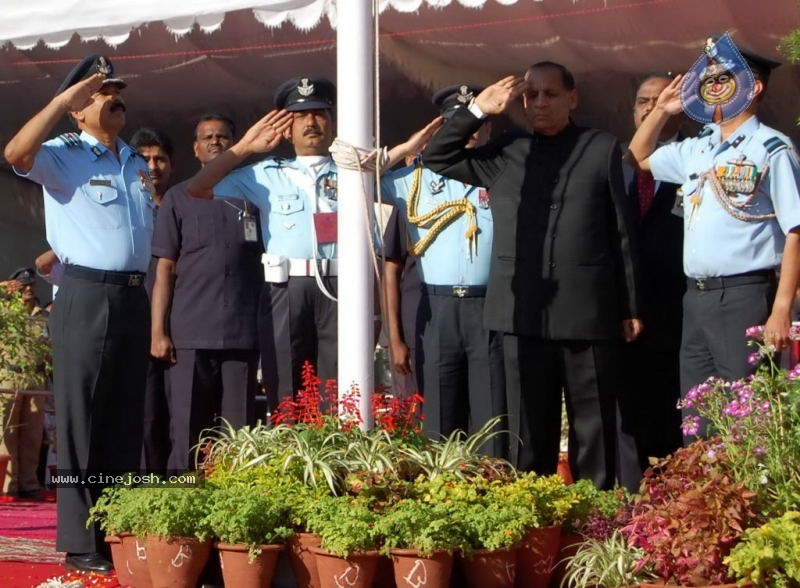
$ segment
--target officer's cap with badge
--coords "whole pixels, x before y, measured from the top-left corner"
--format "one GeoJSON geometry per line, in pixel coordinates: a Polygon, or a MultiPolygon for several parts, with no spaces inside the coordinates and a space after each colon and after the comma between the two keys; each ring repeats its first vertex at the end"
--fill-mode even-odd
{"type": "MultiPolygon", "coordinates": [[[[781,65],[781,62],[765,57],[745,48],[737,45],[739,52],[744,60],[750,68],[753,73],[766,83],[768,81],[771,71],[781,65]]],[[[720,41],[721,35],[717,34],[711,37],[714,43],[720,41]]]]}
{"type": "Polygon", "coordinates": [[[336,93],[336,86],[327,78],[307,76],[294,78],[281,84],[276,91],[274,101],[276,108],[292,112],[308,110],[333,109],[335,105],[336,93]]]}
{"type": "Polygon", "coordinates": [[[70,87],[81,81],[89,78],[98,72],[106,76],[102,83],[104,86],[112,84],[117,86],[122,89],[128,86],[121,78],[115,77],[113,66],[110,60],[105,56],[98,54],[92,54],[87,56],[71,70],[57,90],[56,95],[60,94],[70,87]]]}
{"type": "Polygon", "coordinates": [[[466,84],[460,84],[446,87],[440,90],[433,95],[432,102],[438,107],[441,114],[445,119],[450,119],[458,109],[467,107],[473,98],[477,96],[484,88],[482,86],[466,84]]]}
{"type": "Polygon", "coordinates": [[[33,268],[25,267],[26,268],[21,268],[12,273],[8,280],[14,280],[19,281],[23,285],[33,285],[36,281],[35,272],[33,268]]]}

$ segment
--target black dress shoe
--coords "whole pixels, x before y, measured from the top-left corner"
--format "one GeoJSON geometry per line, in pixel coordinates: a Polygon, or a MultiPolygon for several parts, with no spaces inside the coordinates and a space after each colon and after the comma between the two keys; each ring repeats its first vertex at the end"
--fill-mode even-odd
{"type": "Polygon", "coordinates": [[[95,552],[91,553],[79,554],[73,553],[67,554],[65,559],[64,566],[67,570],[89,573],[92,572],[99,574],[110,574],[113,569],[113,565],[99,553],[95,552]]]}

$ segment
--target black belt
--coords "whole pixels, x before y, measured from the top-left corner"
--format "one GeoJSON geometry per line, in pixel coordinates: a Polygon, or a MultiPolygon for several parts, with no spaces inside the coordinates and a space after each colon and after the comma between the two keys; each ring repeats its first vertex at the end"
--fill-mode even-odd
{"type": "Polygon", "coordinates": [[[143,285],[145,273],[139,272],[125,272],[98,270],[76,265],[67,265],[65,269],[65,275],[70,277],[94,282],[105,283],[122,286],[138,287],[143,285]]]}
{"type": "Polygon", "coordinates": [[[446,296],[462,298],[473,297],[485,297],[487,288],[486,286],[472,285],[433,285],[425,284],[424,287],[429,294],[440,296],[446,296]]]}
{"type": "Polygon", "coordinates": [[[774,270],[760,270],[751,272],[729,276],[705,278],[688,278],[688,288],[703,291],[721,289],[738,286],[763,283],[773,282],[776,278],[774,270]]]}

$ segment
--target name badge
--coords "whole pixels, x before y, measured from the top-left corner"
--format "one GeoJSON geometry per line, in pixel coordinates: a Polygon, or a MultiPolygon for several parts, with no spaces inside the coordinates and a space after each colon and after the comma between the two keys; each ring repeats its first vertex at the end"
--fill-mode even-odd
{"type": "Polygon", "coordinates": [[[92,186],[100,186],[111,187],[113,186],[112,181],[108,180],[100,179],[90,179],[89,181],[89,185],[92,186]]]}
{"type": "Polygon", "coordinates": [[[337,212],[330,213],[315,213],[313,217],[314,221],[314,226],[318,244],[337,243],[338,232],[337,221],[337,212]]]}
{"type": "Polygon", "coordinates": [[[242,217],[243,228],[244,232],[244,240],[247,242],[257,242],[258,238],[257,229],[257,224],[255,219],[252,216],[242,217]]]}

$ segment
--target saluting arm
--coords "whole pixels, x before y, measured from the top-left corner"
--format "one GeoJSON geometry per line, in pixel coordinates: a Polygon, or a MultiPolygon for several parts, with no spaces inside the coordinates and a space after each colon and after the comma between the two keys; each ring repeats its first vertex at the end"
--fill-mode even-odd
{"type": "Polygon", "coordinates": [[[201,168],[188,185],[188,192],[193,196],[198,198],[209,199],[213,198],[213,188],[218,183],[233,169],[251,155],[257,153],[266,153],[273,150],[288,131],[292,120],[292,114],[284,110],[273,110],[253,125],[245,134],[240,141],[201,168]]]}
{"type": "Polygon", "coordinates": [[[677,75],[667,87],[660,93],[655,107],[647,116],[636,131],[629,145],[628,151],[625,155],[627,162],[639,170],[650,171],[649,157],[657,149],[658,139],[662,129],[671,116],[679,114],[682,109],[680,98],[680,84],[682,79],[682,75],[677,75]]]}
{"type": "Polygon", "coordinates": [[[487,186],[492,183],[500,168],[497,155],[490,146],[472,149],[466,148],[470,138],[484,122],[472,111],[475,107],[484,115],[502,114],[507,111],[511,104],[520,97],[526,86],[525,80],[515,76],[508,76],[483,90],[475,99],[470,109],[458,109],[453,116],[431,140],[422,155],[425,166],[445,176],[476,186],[487,186]]]}
{"type": "Polygon", "coordinates": [[[91,103],[91,96],[101,88],[105,75],[98,73],[88,78],[75,84],[55,97],[39,112],[24,125],[5,147],[4,154],[7,161],[18,170],[25,173],[29,172],[33,167],[36,155],[52,130],[61,119],[69,112],[77,112],[82,110],[91,103]]]}

